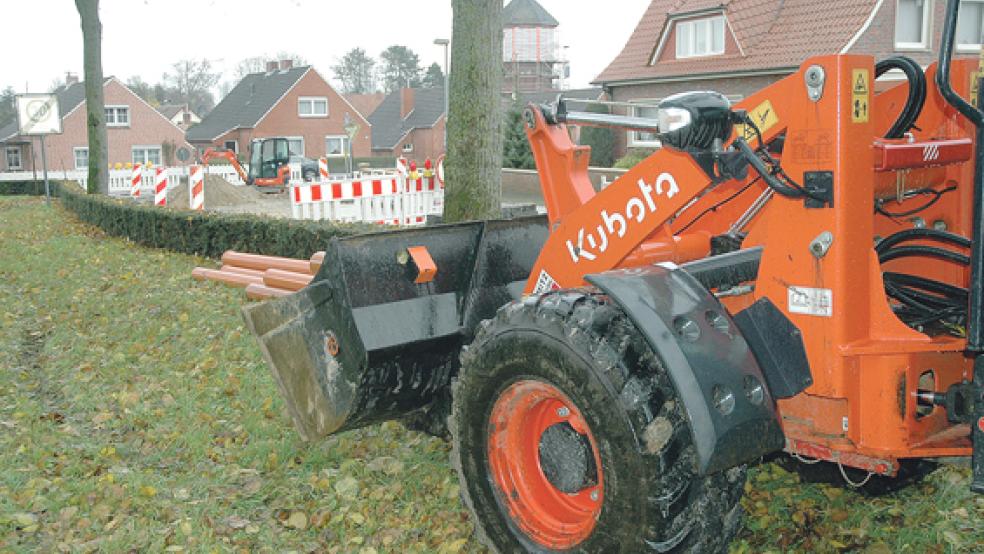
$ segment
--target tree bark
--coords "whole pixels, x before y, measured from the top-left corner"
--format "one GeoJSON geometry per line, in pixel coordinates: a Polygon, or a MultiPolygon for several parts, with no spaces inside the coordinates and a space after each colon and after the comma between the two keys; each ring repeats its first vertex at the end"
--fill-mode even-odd
{"type": "Polygon", "coordinates": [[[500,98],[502,75],[502,0],[452,0],[453,24],[450,81],[449,112],[447,124],[448,148],[445,164],[446,190],[444,220],[450,222],[479,219],[498,218],[501,214],[501,165],[503,142],[501,129],[502,111],[500,98]]]}
{"type": "Polygon", "coordinates": [[[86,101],[89,162],[88,193],[108,194],[108,142],[105,121],[103,74],[101,62],[101,35],[102,29],[98,11],[99,0],[74,0],[80,17],[83,36],[84,58],[84,82],[86,101]]]}

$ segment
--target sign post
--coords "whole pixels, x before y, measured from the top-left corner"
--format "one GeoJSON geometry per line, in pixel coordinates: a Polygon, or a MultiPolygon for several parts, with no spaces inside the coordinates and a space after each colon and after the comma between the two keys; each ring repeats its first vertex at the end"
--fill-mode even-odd
{"type": "Polygon", "coordinates": [[[45,134],[62,134],[62,125],[58,103],[57,96],[53,94],[22,94],[16,96],[16,100],[19,134],[27,136],[40,136],[43,170],[46,198],[46,203],[50,206],[50,190],[46,155],[45,134]]]}
{"type": "Polygon", "coordinates": [[[348,163],[348,174],[354,174],[354,161],[352,155],[352,142],[361,128],[359,124],[352,121],[347,112],[345,115],[345,122],[344,129],[348,137],[347,153],[348,163]]]}

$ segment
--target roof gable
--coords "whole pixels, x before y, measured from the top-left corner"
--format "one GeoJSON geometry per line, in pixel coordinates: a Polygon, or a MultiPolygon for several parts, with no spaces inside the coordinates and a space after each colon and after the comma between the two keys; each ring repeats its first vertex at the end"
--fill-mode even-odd
{"type": "Polygon", "coordinates": [[[503,27],[519,26],[555,27],[559,25],[558,21],[535,0],[512,0],[509,4],[504,7],[502,13],[503,27]]]}
{"type": "Polygon", "coordinates": [[[444,88],[421,88],[414,90],[414,106],[405,119],[401,117],[401,94],[400,90],[390,93],[368,118],[372,130],[371,134],[372,148],[389,150],[395,148],[405,135],[416,128],[432,128],[444,114],[444,88]]]}
{"type": "Polygon", "coordinates": [[[769,0],[652,0],[649,6],[621,52],[596,79],[595,83],[631,82],[707,74],[746,72],[795,68],[807,57],[840,52],[852,40],[876,7],[878,0],[769,0]],[[697,15],[712,10],[723,11],[729,29],[740,48],[738,52],[707,57],[664,60],[656,60],[658,45],[667,37],[674,18],[697,15]]]}
{"type": "Polygon", "coordinates": [[[250,128],[255,126],[293,87],[311,68],[307,66],[300,66],[289,69],[270,72],[253,73],[245,76],[213,109],[201,122],[187,130],[187,139],[191,141],[210,141],[235,128],[250,128]]]}

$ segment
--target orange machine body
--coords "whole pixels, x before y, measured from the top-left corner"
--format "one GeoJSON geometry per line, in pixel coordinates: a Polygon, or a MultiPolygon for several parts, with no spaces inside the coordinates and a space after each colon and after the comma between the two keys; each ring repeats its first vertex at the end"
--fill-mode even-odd
{"type": "MultiPolygon", "coordinates": [[[[769,298],[801,330],[814,383],[799,395],[777,402],[788,451],[892,476],[900,459],[971,455],[969,426],[949,423],[944,408],[919,409],[915,393],[920,383],[938,391],[972,377],[972,359],[965,356],[965,339],[949,336],[929,336],[907,327],[894,315],[884,292],[882,270],[903,271],[966,287],[970,276],[964,267],[935,259],[903,258],[880,264],[873,247],[876,238],[916,225],[937,225],[967,237],[971,232],[973,126],[944,101],[934,84],[935,64],[927,70],[927,100],[910,139],[891,141],[880,138],[906,102],[905,81],[877,95],[874,90],[874,61],[870,56],[836,55],[811,58],[795,73],[737,104],[757,120],[766,142],[785,137],[780,159],[787,174],[801,183],[804,172],[829,171],[833,173],[833,207],[807,208],[803,200],[774,195],[746,226],[743,247],[764,247],[757,278],[749,293],[720,299],[733,314],[761,298],[769,298]],[[938,190],[957,187],[915,218],[891,218],[875,212],[876,199],[900,212],[925,203],[925,198],[902,199],[902,192],[928,186],[938,190]],[[804,83],[805,72],[816,65],[827,75],[821,98],[811,101],[804,83]],[[824,232],[834,237],[823,257],[811,252],[810,243],[824,232]]],[[[761,181],[729,180],[715,185],[689,154],[662,148],[597,194],[587,176],[589,149],[572,144],[565,125],[547,125],[538,110],[530,110],[534,118],[527,130],[541,178],[551,231],[527,284],[526,293],[585,285],[584,276],[616,268],[664,262],[680,263],[710,255],[710,237],[723,234],[767,189],[761,181]],[[712,210],[713,206],[735,194],[734,199],[712,210]]],[[[969,98],[977,60],[956,60],[951,70],[957,93],[969,98]]]]}

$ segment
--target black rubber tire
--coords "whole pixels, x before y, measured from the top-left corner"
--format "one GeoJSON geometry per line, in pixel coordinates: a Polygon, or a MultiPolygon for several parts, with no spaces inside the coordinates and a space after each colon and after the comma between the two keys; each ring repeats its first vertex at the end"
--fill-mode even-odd
{"type": "Polygon", "coordinates": [[[777,460],[780,466],[799,475],[801,482],[827,484],[842,487],[872,497],[883,496],[916,484],[940,466],[936,463],[928,460],[916,459],[901,460],[898,474],[894,477],[887,477],[879,475],[872,475],[868,479],[868,472],[856,468],[844,467],[844,472],[853,483],[865,483],[860,486],[855,486],[847,482],[836,464],[828,462],[805,463],[783,454],[777,460]]]}
{"type": "Polygon", "coordinates": [[[317,176],[317,171],[305,170],[302,174],[302,180],[306,182],[313,182],[317,176]]]}
{"type": "Polygon", "coordinates": [[[473,343],[463,351],[461,371],[454,384],[450,426],[453,439],[452,462],[459,473],[463,499],[472,514],[479,540],[499,552],[554,552],[535,543],[521,531],[497,500],[488,468],[487,438],[489,417],[497,396],[513,382],[526,379],[542,380],[561,390],[578,407],[598,445],[605,485],[603,506],[591,535],[568,552],[724,552],[739,528],[742,512],[739,502],[746,474],[744,465],[706,477],[695,476],[695,453],[687,420],[662,364],[625,315],[607,297],[590,290],[552,292],[503,307],[492,321],[484,321],[473,343]]]}

